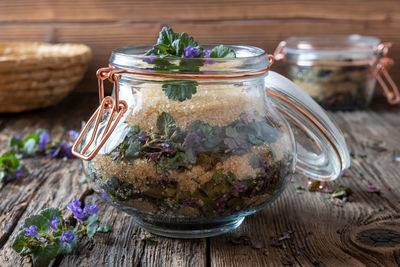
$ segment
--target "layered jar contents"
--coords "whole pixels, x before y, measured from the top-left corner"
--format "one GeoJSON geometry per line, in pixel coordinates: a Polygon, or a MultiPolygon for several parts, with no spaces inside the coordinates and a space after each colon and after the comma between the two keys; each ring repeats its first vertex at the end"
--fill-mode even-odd
{"type": "Polygon", "coordinates": [[[380,40],[374,37],[354,35],[342,36],[321,36],[299,37],[292,37],[281,43],[276,52],[278,58],[282,58],[287,64],[287,74],[289,78],[312,97],[317,102],[326,109],[335,110],[349,110],[361,108],[368,106],[373,96],[376,81],[375,74],[376,64],[381,56],[381,51],[375,50],[380,40]]]}
{"type": "Polygon", "coordinates": [[[231,215],[259,209],[278,196],[284,185],[290,169],[292,156],[287,147],[290,141],[281,123],[268,112],[262,77],[244,80],[228,81],[196,81],[196,93],[184,101],[177,101],[169,98],[165,93],[165,80],[159,79],[143,82],[143,80],[128,77],[120,81],[120,97],[129,103],[130,108],[125,116],[125,120],[115,131],[99,154],[90,162],[85,162],[86,170],[97,188],[108,201],[132,212],[138,211],[169,218],[210,218],[231,215]]]}

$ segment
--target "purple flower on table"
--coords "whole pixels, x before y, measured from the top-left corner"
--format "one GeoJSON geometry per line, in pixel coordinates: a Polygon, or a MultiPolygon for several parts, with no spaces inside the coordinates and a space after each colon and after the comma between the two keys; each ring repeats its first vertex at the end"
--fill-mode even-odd
{"type": "Polygon", "coordinates": [[[151,57],[154,57],[155,55],[156,54],[152,53],[147,57],[149,58],[144,58],[143,61],[151,63],[155,61],[155,59],[151,57]]]}
{"type": "Polygon", "coordinates": [[[186,58],[192,58],[197,57],[199,53],[198,49],[190,45],[184,48],[184,53],[183,57],[186,58]]]}
{"type": "Polygon", "coordinates": [[[380,191],[377,187],[376,185],[372,184],[370,185],[368,185],[367,190],[368,192],[372,193],[376,193],[380,191]]]}
{"type": "Polygon", "coordinates": [[[6,175],[3,179],[3,182],[6,183],[10,182],[11,180],[10,176],[6,175]]]}
{"type": "Polygon", "coordinates": [[[40,134],[39,139],[38,146],[39,150],[44,151],[46,150],[47,145],[50,141],[50,137],[48,133],[46,132],[44,132],[40,134]]]}
{"type": "Polygon", "coordinates": [[[77,131],[71,130],[70,129],[69,134],[70,139],[75,141],[79,136],[79,133],[77,131]]]}
{"type": "Polygon", "coordinates": [[[39,235],[41,234],[36,231],[37,230],[37,226],[36,225],[32,225],[23,229],[28,233],[25,233],[25,236],[37,237],[41,236],[39,235]]]}
{"type": "Polygon", "coordinates": [[[71,243],[72,241],[75,237],[73,233],[69,230],[68,231],[64,231],[62,232],[62,236],[60,237],[60,241],[63,243],[71,243]]]}
{"type": "Polygon", "coordinates": [[[22,171],[18,169],[12,171],[14,172],[16,178],[20,178],[22,175],[22,171]]]}
{"type": "Polygon", "coordinates": [[[53,215],[53,217],[52,221],[48,220],[48,222],[52,230],[53,229],[55,231],[59,230],[58,229],[57,226],[58,220],[56,215],[53,215]]]}
{"type": "Polygon", "coordinates": [[[289,232],[283,232],[281,238],[278,240],[284,240],[292,238],[291,237],[289,232]]]}
{"type": "Polygon", "coordinates": [[[162,142],[161,147],[165,148],[169,148],[170,146],[171,145],[167,143],[163,143],[162,142]]]}
{"type": "Polygon", "coordinates": [[[85,218],[85,214],[84,214],[82,209],[81,206],[81,202],[77,200],[74,198],[67,206],[68,209],[72,212],[74,216],[73,217],[78,220],[81,221],[85,218]]]}
{"type": "Polygon", "coordinates": [[[95,205],[91,205],[93,206],[85,206],[84,208],[84,212],[88,215],[97,214],[99,210],[99,208],[95,205]]]}

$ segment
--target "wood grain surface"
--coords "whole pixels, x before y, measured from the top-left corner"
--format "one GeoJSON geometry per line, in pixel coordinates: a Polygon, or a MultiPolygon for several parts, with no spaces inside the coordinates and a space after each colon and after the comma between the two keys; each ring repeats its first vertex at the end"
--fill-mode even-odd
{"type": "MultiPolygon", "coordinates": [[[[95,73],[98,68],[107,65],[109,56],[112,50],[118,47],[137,44],[154,43],[162,26],[167,25],[179,31],[189,32],[201,42],[213,42],[229,44],[245,44],[258,46],[271,53],[280,41],[294,35],[351,34],[355,33],[376,36],[385,41],[390,41],[395,44],[388,54],[400,63],[400,0],[348,0],[330,1],[308,0],[304,1],[290,0],[285,1],[241,0],[202,1],[186,0],[156,0],[152,1],[138,0],[131,1],[127,0],[106,1],[102,0],[61,0],[57,1],[45,0],[32,1],[26,0],[14,0],[12,1],[0,1],[0,40],[20,40],[83,43],[88,45],[93,49],[94,57],[84,80],[78,90],[86,92],[97,91],[95,73]]],[[[400,85],[400,68],[396,66],[390,71],[396,82],[400,85]]],[[[276,64],[273,69],[283,73],[282,64],[276,64]]]]}
{"type": "MultiPolygon", "coordinates": [[[[296,193],[296,186],[306,186],[305,177],[295,176],[280,198],[261,212],[248,217],[236,231],[218,237],[195,240],[182,240],[157,237],[158,243],[135,240],[134,235],[142,233],[131,217],[106,204],[85,185],[78,182],[84,175],[79,171],[79,160],[50,160],[43,158],[32,158],[24,161],[29,168],[30,174],[22,179],[0,186],[0,266],[30,266],[29,260],[20,258],[11,248],[12,240],[25,218],[45,207],[57,207],[64,210],[66,215],[70,216],[65,207],[74,196],[87,203],[95,203],[100,206],[101,224],[113,225],[112,233],[96,234],[92,241],[84,237],[79,244],[79,248],[71,255],[57,258],[51,266],[284,266],[400,266],[400,178],[400,163],[393,160],[395,155],[400,155],[400,108],[386,108],[383,101],[364,111],[331,113],[343,131],[349,148],[353,155],[352,166],[337,183],[353,190],[350,200],[342,208],[333,204],[324,193],[302,190],[300,195],[296,193]],[[281,247],[272,246],[272,240],[277,240],[282,234],[282,230],[291,232],[290,238],[280,241],[281,247]],[[367,192],[367,186],[374,183],[380,190],[380,194],[367,192]],[[238,236],[247,241],[237,245],[238,236]]],[[[0,141],[1,151],[5,151],[9,135],[29,133],[40,127],[48,129],[52,136],[62,137],[70,129],[80,129],[81,121],[87,119],[97,104],[97,95],[81,95],[75,94],[56,107],[29,113],[0,117],[0,141]]]]}

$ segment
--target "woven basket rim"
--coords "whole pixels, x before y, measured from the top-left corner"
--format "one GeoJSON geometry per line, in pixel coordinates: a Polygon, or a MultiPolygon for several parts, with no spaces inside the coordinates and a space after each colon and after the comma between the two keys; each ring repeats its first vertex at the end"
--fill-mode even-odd
{"type": "Polygon", "coordinates": [[[40,65],[39,61],[55,61],[62,60],[67,58],[76,57],[87,56],[91,57],[91,51],[90,47],[84,44],[64,43],[60,43],[56,44],[41,42],[27,42],[5,41],[0,41],[0,63],[3,64],[6,62],[18,62],[18,65],[23,65],[25,60],[30,62],[37,61],[40,65]],[[12,53],[6,53],[7,50],[12,51],[12,53]]]}

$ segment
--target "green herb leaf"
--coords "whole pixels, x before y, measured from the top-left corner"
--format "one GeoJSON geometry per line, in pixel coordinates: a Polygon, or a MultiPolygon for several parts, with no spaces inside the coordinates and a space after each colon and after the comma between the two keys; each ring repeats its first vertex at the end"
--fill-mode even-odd
{"type": "Polygon", "coordinates": [[[112,226],[108,225],[106,226],[102,226],[97,228],[97,232],[107,233],[111,231],[112,230],[112,226]]]}
{"type": "Polygon", "coordinates": [[[87,225],[87,236],[90,238],[92,238],[97,231],[99,223],[99,219],[97,214],[93,214],[89,216],[86,221],[87,225]]]}
{"type": "Polygon", "coordinates": [[[25,230],[20,230],[15,237],[13,242],[12,247],[17,253],[20,253],[24,247],[25,241],[21,240],[26,236],[24,236],[26,232],[25,230]]]}
{"type": "Polygon", "coordinates": [[[57,216],[58,221],[62,216],[62,215],[61,211],[57,208],[47,208],[43,210],[42,210],[37,214],[40,215],[51,221],[53,220],[53,217],[54,215],[57,216]]]}
{"type": "Polygon", "coordinates": [[[87,182],[87,181],[85,177],[82,177],[79,181],[80,184],[86,184],[87,182]]]}
{"type": "Polygon", "coordinates": [[[141,142],[138,138],[137,136],[131,136],[131,137],[128,142],[128,146],[126,150],[125,151],[125,159],[132,163],[134,161],[139,157],[141,148],[141,142]]]}
{"type": "Polygon", "coordinates": [[[34,266],[37,267],[43,267],[48,266],[48,265],[52,259],[56,258],[59,247],[57,243],[53,242],[44,247],[39,247],[35,248],[32,252],[32,261],[34,266]]]}
{"type": "Polygon", "coordinates": [[[4,153],[3,153],[0,159],[0,168],[4,166],[10,168],[8,169],[14,170],[18,168],[19,164],[19,160],[15,155],[11,153],[6,152],[4,153]]]}
{"type": "Polygon", "coordinates": [[[236,54],[234,50],[230,48],[223,45],[220,45],[215,47],[211,50],[210,57],[211,58],[235,58],[236,56],[236,54]]]}
{"type": "Polygon", "coordinates": [[[22,149],[24,145],[24,143],[21,139],[14,137],[16,136],[11,136],[13,137],[10,137],[9,142],[9,146],[12,148],[16,146],[18,150],[22,149]]]}
{"type": "Polygon", "coordinates": [[[172,133],[172,131],[174,131],[176,127],[176,124],[172,116],[165,112],[163,112],[158,116],[157,121],[157,127],[159,131],[162,135],[168,135],[172,133]]]}
{"type": "Polygon", "coordinates": [[[181,80],[168,80],[170,81],[165,81],[162,86],[163,90],[165,94],[169,99],[181,101],[181,102],[187,99],[191,99],[192,95],[196,94],[197,90],[197,85],[199,84],[195,81],[181,80]]]}
{"type": "Polygon", "coordinates": [[[70,230],[74,236],[74,239],[71,240],[71,243],[63,242],[60,241],[62,240],[57,239],[57,243],[59,247],[58,252],[58,254],[65,254],[63,255],[69,254],[75,249],[76,249],[78,245],[79,237],[77,233],[75,231],[71,230],[70,230]]]}
{"type": "Polygon", "coordinates": [[[23,227],[28,227],[32,225],[36,225],[38,228],[38,230],[41,230],[47,232],[49,229],[49,224],[47,220],[47,218],[42,215],[36,214],[37,215],[32,215],[27,218],[24,222],[23,227]]]}
{"type": "Polygon", "coordinates": [[[163,27],[159,34],[159,37],[157,41],[157,44],[161,44],[168,45],[166,46],[173,45],[171,44],[180,37],[179,33],[175,33],[172,28],[164,27],[163,27]]]}

